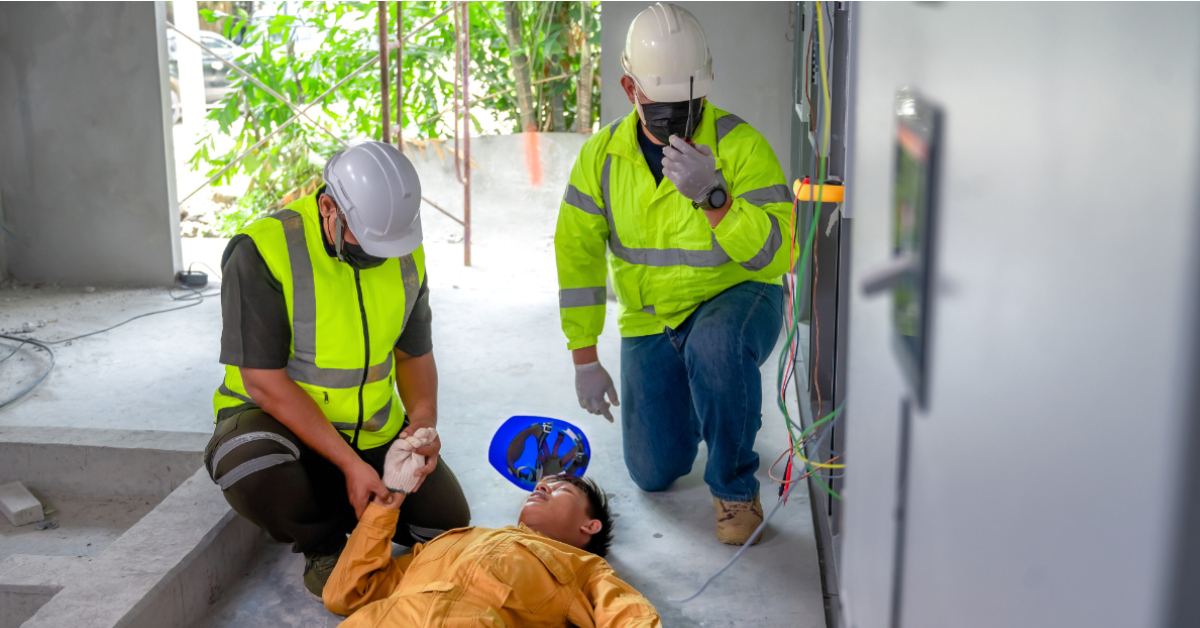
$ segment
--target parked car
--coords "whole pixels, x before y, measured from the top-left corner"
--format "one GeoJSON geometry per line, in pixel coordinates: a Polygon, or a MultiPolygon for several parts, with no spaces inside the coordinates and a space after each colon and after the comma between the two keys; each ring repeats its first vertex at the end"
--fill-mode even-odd
{"type": "MultiPolygon", "coordinates": [[[[232,88],[232,77],[236,76],[221,59],[233,61],[247,51],[219,34],[208,31],[200,31],[199,41],[219,55],[215,56],[207,51],[201,49],[206,104],[218,103],[232,88]]],[[[178,73],[178,43],[181,38],[174,30],[168,30],[167,37],[169,69],[171,80],[173,113],[177,123],[181,118],[178,73]]],[[[183,40],[182,45],[194,45],[191,41],[183,40]]]]}

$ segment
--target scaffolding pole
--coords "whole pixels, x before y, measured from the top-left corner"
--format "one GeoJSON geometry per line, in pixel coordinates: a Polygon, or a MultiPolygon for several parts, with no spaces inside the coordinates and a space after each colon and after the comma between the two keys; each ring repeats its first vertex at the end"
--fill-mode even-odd
{"type": "Polygon", "coordinates": [[[397,4],[397,58],[396,81],[396,131],[397,147],[403,152],[403,26],[403,13],[404,1],[400,0],[397,4]]]}
{"type": "Polygon", "coordinates": [[[455,21],[456,59],[454,99],[455,111],[455,167],[456,175],[463,188],[464,266],[471,266],[471,231],[470,208],[471,198],[470,119],[470,100],[469,81],[470,59],[470,2],[456,2],[455,21]]]}
{"type": "Polygon", "coordinates": [[[384,0],[378,0],[378,29],[380,64],[381,96],[381,112],[382,132],[381,141],[387,143],[391,142],[390,113],[390,106],[389,99],[390,93],[389,82],[390,76],[388,28],[388,2],[384,0]]]}

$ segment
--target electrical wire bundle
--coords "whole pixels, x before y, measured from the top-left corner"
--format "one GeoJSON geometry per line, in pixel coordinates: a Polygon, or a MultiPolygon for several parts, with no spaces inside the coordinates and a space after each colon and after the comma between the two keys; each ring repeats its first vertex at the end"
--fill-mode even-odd
{"type": "MultiPolygon", "coordinates": [[[[4,334],[0,334],[0,339],[14,341],[18,343],[4,358],[0,358],[0,364],[12,357],[25,345],[31,345],[47,353],[50,360],[46,368],[29,384],[7,399],[0,400],[0,410],[15,403],[38,387],[49,375],[56,363],[56,354],[50,346],[69,342],[106,332],[138,319],[154,315],[181,310],[201,304],[205,298],[216,293],[206,293],[186,285],[180,284],[168,289],[171,300],[189,302],[185,305],[143,313],[102,329],[66,338],[50,341],[4,334]],[[178,296],[170,291],[179,289],[185,290],[190,293],[178,296]]],[[[217,274],[219,280],[221,275],[217,274]]]]}
{"type": "MultiPolygon", "coordinates": [[[[788,332],[781,354],[777,375],[779,394],[777,401],[784,417],[791,447],[776,460],[776,464],[788,455],[787,469],[782,481],[769,474],[771,478],[781,484],[781,502],[792,484],[811,476],[819,486],[835,499],[842,499],[826,482],[831,476],[821,477],[820,470],[843,469],[845,464],[835,462],[842,457],[839,453],[825,462],[812,461],[805,457],[804,447],[812,438],[817,437],[817,448],[830,433],[842,411],[839,407],[804,430],[793,420],[787,407],[787,389],[795,374],[795,365],[799,350],[798,338],[801,298],[797,277],[802,276],[814,246],[820,208],[826,186],[827,158],[821,154],[821,147],[828,146],[830,137],[832,103],[826,66],[823,2],[817,1],[817,24],[821,94],[824,105],[824,116],[821,141],[817,147],[817,177],[811,188],[816,192],[809,196],[807,211],[812,218],[800,255],[796,257],[800,201],[798,195],[793,202],[789,259],[789,270],[784,277],[790,291],[790,302],[785,315],[788,332]],[[800,477],[794,478],[796,460],[803,464],[805,472],[800,477]],[[800,263],[799,272],[795,272],[797,259],[800,263]]],[[[814,309],[813,322],[815,335],[819,336],[819,322],[814,309]]],[[[812,371],[814,387],[818,363],[814,361],[812,371]]],[[[819,385],[817,386],[818,408],[822,407],[819,385]]],[[[820,352],[818,342],[813,350],[820,352]]],[[[816,269],[814,260],[814,288],[816,269]]]]}

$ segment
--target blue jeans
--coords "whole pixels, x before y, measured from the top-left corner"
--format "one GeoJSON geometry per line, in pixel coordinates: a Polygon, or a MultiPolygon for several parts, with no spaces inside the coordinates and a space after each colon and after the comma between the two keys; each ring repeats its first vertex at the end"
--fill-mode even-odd
{"type": "Polygon", "coordinates": [[[676,329],[665,328],[662,334],[622,339],[621,391],[624,456],[633,481],[645,491],[663,491],[692,470],[701,438],[708,446],[708,459],[704,477],[713,495],[727,501],[752,501],[760,486],[754,475],[760,460],[752,447],[761,424],[762,390],[760,368],[772,352],[781,330],[783,287],[748,280],[723,292],[702,305],[676,329]]]}

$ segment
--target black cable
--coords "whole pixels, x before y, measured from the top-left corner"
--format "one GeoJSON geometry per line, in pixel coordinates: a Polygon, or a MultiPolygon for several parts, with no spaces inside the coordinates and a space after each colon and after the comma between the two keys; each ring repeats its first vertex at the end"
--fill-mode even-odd
{"type": "Polygon", "coordinates": [[[4,334],[0,334],[0,338],[16,341],[22,344],[18,348],[24,344],[32,344],[45,350],[50,357],[50,363],[42,374],[31,383],[15,395],[10,398],[0,402],[0,409],[1,409],[15,402],[30,392],[45,380],[55,365],[55,355],[53,351],[47,344],[32,338],[22,338],[4,334]]]}
{"type": "Polygon", "coordinates": [[[199,261],[195,261],[190,264],[189,263],[188,272],[192,272],[193,267],[198,264],[206,268],[210,271],[217,277],[218,281],[222,280],[222,274],[207,264],[203,262],[199,261]]]}
{"type": "Polygon", "coordinates": [[[0,363],[10,358],[25,344],[32,344],[46,351],[50,357],[50,364],[42,374],[32,383],[13,396],[0,403],[0,409],[14,403],[32,391],[45,380],[55,365],[56,359],[55,353],[49,345],[60,344],[106,332],[138,319],[150,316],[189,308],[201,304],[208,295],[212,297],[213,293],[205,293],[190,287],[181,285],[173,287],[168,293],[171,299],[175,301],[191,301],[187,305],[139,314],[114,325],[95,331],[63,339],[51,341],[43,341],[31,337],[23,338],[0,333],[0,337],[20,343],[6,358],[0,359],[0,363]],[[181,288],[189,291],[194,294],[179,297],[169,292],[176,288],[181,288]]]}
{"type": "Polygon", "coordinates": [[[121,322],[106,328],[68,338],[51,341],[40,341],[50,345],[59,344],[95,335],[106,332],[138,319],[150,316],[189,308],[201,304],[205,297],[213,295],[201,292],[187,286],[177,286],[171,289],[180,288],[185,289],[194,293],[194,295],[179,297],[173,295],[169,295],[172,300],[179,301],[193,301],[192,302],[182,306],[149,312],[137,315],[121,322]]]}
{"type": "Polygon", "coordinates": [[[1,359],[0,358],[0,363],[2,363],[13,356],[20,348],[22,344],[18,344],[8,355],[1,359]]]}

